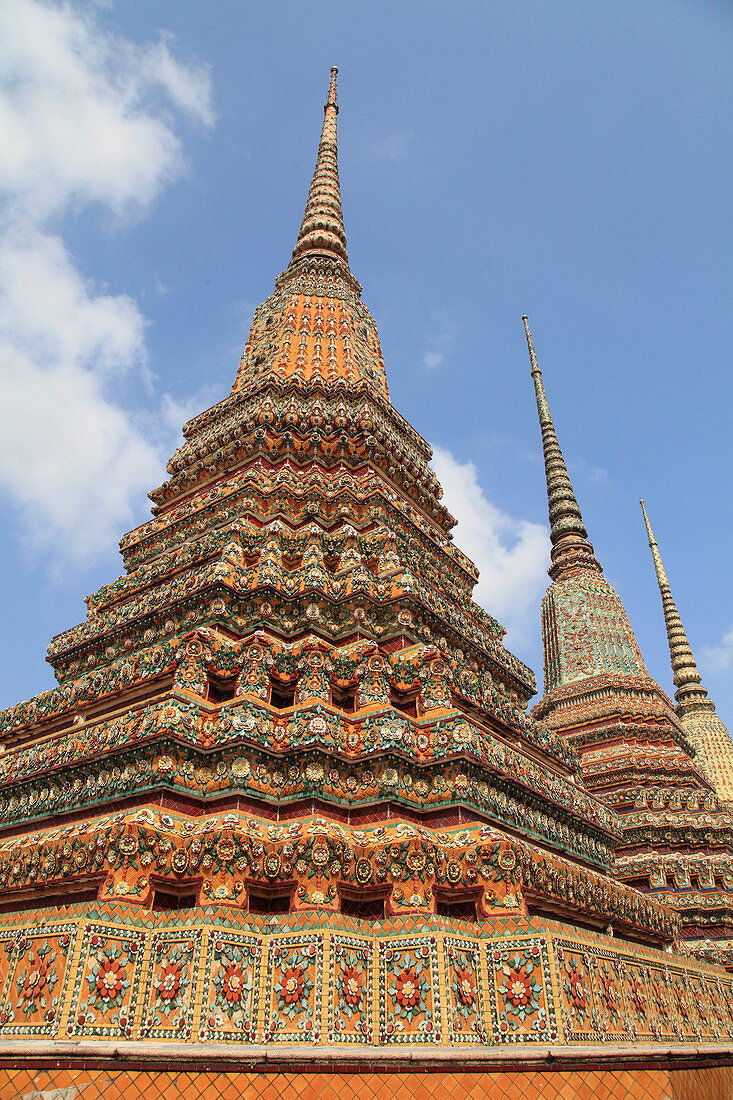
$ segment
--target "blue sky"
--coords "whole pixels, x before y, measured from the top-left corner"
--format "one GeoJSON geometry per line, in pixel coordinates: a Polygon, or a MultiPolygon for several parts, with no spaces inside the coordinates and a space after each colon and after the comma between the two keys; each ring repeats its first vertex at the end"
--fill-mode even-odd
{"type": "Polygon", "coordinates": [[[182,420],[224,396],[231,385],[252,314],[290,258],[312,172],[330,65],[339,65],[340,173],[351,264],[379,327],[394,404],[435,447],[448,505],[460,517],[456,540],[483,568],[478,597],[509,629],[508,644],[541,675],[539,600],[546,584],[546,502],[540,442],[520,315],[528,312],[560,440],[596,552],[624,601],[652,675],[671,692],[666,633],[637,498],[644,496],[680,611],[708,688],[724,720],[733,726],[733,601],[731,597],[731,384],[733,7],[710,0],[615,3],[531,0],[448,3],[162,2],[62,6],[7,0],[0,11],[0,136],[9,155],[0,166],[0,491],[5,644],[0,676],[0,705],[9,705],[52,685],[43,653],[51,635],[83,619],[83,597],[120,572],[116,540],[148,514],[145,492],[159,482],[182,420]]]}

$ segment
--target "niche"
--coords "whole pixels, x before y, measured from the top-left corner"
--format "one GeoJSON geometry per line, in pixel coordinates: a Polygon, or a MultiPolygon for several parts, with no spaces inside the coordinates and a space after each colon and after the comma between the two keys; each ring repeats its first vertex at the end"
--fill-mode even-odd
{"type": "Polygon", "coordinates": [[[410,717],[417,718],[417,692],[401,692],[391,688],[390,693],[390,702],[393,707],[410,717]]]}
{"type": "Polygon", "coordinates": [[[291,890],[283,891],[267,890],[261,889],[250,890],[248,904],[249,912],[253,914],[285,914],[290,912],[291,890]]]}
{"type": "Polygon", "coordinates": [[[340,893],[340,910],[343,915],[366,921],[381,921],[385,919],[387,895],[386,891],[378,891],[352,892],[347,890],[340,893]]]}
{"type": "Polygon", "coordinates": [[[207,701],[214,703],[221,703],[231,700],[235,697],[236,685],[236,681],[234,677],[225,678],[210,674],[208,678],[207,701]]]}
{"type": "Polygon", "coordinates": [[[189,889],[180,892],[169,889],[154,889],[152,911],[160,912],[184,909],[195,907],[197,903],[197,891],[189,889]]]}
{"type": "Polygon", "coordinates": [[[271,682],[270,703],[274,708],[281,710],[287,709],[294,706],[295,700],[295,684],[283,684],[273,681],[271,682]]]}
{"type": "Polygon", "coordinates": [[[356,685],[342,689],[332,686],[331,691],[332,704],[341,710],[348,713],[356,710],[356,696],[357,690],[356,685]]]}
{"type": "Polygon", "coordinates": [[[474,922],[478,920],[477,910],[478,892],[460,892],[456,893],[436,890],[436,911],[438,915],[452,919],[474,922]]]}

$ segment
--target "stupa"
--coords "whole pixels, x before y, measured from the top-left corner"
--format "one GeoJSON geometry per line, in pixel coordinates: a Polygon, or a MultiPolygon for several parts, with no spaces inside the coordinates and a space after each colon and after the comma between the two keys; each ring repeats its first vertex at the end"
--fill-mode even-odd
{"type": "Polygon", "coordinates": [[[661,598],[675,688],[676,710],[681,723],[717,793],[724,802],[733,803],[733,742],[727,728],[717,713],[715,705],[704,686],[675,602],[643,500],[640,501],[661,598]]]}
{"type": "Polygon", "coordinates": [[[615,854],[616,873],[624,882],[654,894],[681,913],[680,935],[687,950],[733,968],[730,937],[733,932],[733,822],[720,780],[714,781],[710,760],[725,761],[724,748],[711,749],[729,738],[703,688],[676,611],[647,520],[652,547],[658,567],[680,706],[680,714],[648,672],[621,599],[605,578],[590,541],[557,438],[526,316],[524,320],[542,434],[551,529],[551,585],[543,601],[544,696],[533,711],[579,751],[584,785],[600,795],[618,813],[622,835],[615,854]],[[683,705],[693,719],[685,722],[683,705]]]}
{"type": "MultiPolygon", "coordinates": [[[[553,536],[556,586],[545,613],[549,676],[544,699],[530,716],[535,676],[503,646],[503,627],[471,599],[477,570],[453,543],[426,442],[391,406],[377,328],[349,266],[338,179],[334,68],[314,174],[292,259],[255,317],[231,394],[188,423],[164,484],[152,492],[153,517],[121,540],[125,574],[89,598],[86,622],[53,638],[48,652],[59,686],[1,713],[0,777],[0,1095],[103,1097],[442,1097],[627,1095],[662,1097],[673,1087],[723,1087],[733,1061],[733,979],[720,967],[682,953],[677,910],[634,884],[646,871],[617,871],[630,842],[628,805],[588,763],[594,734],[570,734],[564,672],[572,645],[567,635],[555,656],[549,619],[559,620],[566,577],[621,622],[559,469],[553,536]]],[[[696,775],[668,706],[628,637],[623,654],[664,728],[661,752],[696,775]]]]}

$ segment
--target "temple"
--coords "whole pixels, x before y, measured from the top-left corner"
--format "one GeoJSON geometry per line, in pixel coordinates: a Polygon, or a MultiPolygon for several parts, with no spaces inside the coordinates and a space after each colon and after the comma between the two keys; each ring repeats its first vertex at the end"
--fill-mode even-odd
{"type": "Polygon", "coordinates": [[[731,821],[685,719],[648,675],[621,601],[602,574],[568,476],[527,327],[547,473],[552,546],[551,585],[543,605],[545,695],[530,714],[535,675],[504,646],[502,626],[471,599],[478,571],[454,543],[428,445],[391,405],[378,332],[349,264],[338,175],[336,73],[332,70],[314,176],[291,260],[255,316],[230,395],[189,422],[163,484],[150,493],[153,516],[120,541],[125,574],[88,598],[86,621],[54,637],[47,652],[59,686],[0,714],[0,1092],[75,1089],[93,1100],[113,1081],[121,1097],[184,1095],[179,1076],[189,1074],[191,1096],[432,1096],[586,1095],[593,1079],[610,1096],[660,1096],[686,1073],[719,1084],[733,1059],[733,981],[715,944],[731,932],[731,821]]]}

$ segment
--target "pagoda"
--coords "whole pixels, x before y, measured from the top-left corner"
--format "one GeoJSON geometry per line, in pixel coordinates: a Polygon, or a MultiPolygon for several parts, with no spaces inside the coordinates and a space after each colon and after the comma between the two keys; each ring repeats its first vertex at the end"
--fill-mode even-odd
{"type": "Polygon", "coordinates": [[[88,598],[86,621],[52,639],[48,654],[59,686],[0,714],[0,1094],[161,1096],[463,1096],[586,1094],[594,1081],[615,1097],[640,1084],[654,1096],[688,1073],[721,1083],[733,1059],[733,984],[723,968],[680,952],[680,917],[665,894],[636,889],[647,873],[635,856],[633,792],[612,779],[624,753],[596,769],[593,752],[643,742],[692,788],[714,831],[730,828],[666,698],[647,676],[618,600],[602,577],[566,482],[544,403],[556,580],[544,612],[548,677],[545,698],[530,716],[535,677],[503,644],[504,628],[471,599],[478,571],[454,544],[427,444],[391,405],[378,332],[349,264],[338,177],[336,75],[333,68],[313,179],[292,258],[255,316],[230,395],[189,422],[162,485],[151,493],[153,517],[121,540],[125,574],[88,598]],[[565,623],[566,596],[601,609],[619,638],[613,682],[634,678],[624,714],[593,710],[567,692],[593,671],[579,635],[552,634],[549,623],[565,623]],[[596,718],[619,732],[596,737],[596,718]]]}
{"type": "Polygon", "coordinates": [[[600,796],[619,816],[621,836],[614,858],[620,880],[657,896],[681,913],[681,936],[687,950],[713,959],[733,969],[733,820],[728,810],[727,772],[733,753],[733,746],[704,689],[678,615],[645,512],[645,517],[663,600],[679,706],[678,710],[649,674],[621,599],[606,579],[589,539],[557,437],[526,316],[524,321],[542,436],[549,506],[552,583],[543,601],[544,695],[532,712],[579,751],[584,787],[600,796]]]}
{"type": "Polygon", "coordinates": [[[687,636],[674,600],[661,557],[643,500],[640,502],[661,597],[675,688],[676,710],[682,726],[695,750],[696,754],[720,797],[727,803],[733,802],[733,742],[725,725],[716,712],[715,706],[702,682],[687,636]]]}

